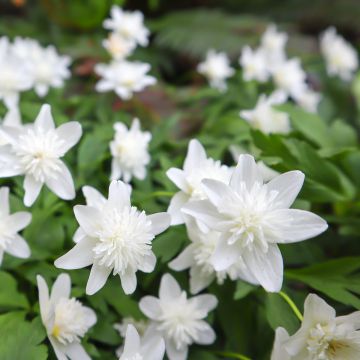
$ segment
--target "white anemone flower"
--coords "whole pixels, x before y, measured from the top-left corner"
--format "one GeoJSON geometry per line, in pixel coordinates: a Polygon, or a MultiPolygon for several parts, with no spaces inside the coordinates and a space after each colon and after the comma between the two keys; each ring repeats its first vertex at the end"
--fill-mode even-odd
{"type": "Polygon", "coordinates": [[[37,280],[41,318],[51,344],[58,360],[92,360],[86,352],[81,344],[81,339],[91,327],[95,324],[97,320],[95,312],[91,309],[82,305],[77,299],[70,297],[71,289],[71,280],[68,274],[63,273],[59,275],[53,285],[50,296],[48,287],[42,276],[37,275],[37,280]]]}
{"type": "Polygon", "coordinates": [[[31,206],[37,198],[44,184],[53,192],[62,199],[69,200],[75,198],[75,190],[73,180],[71,174],[65,164],[61,159],[69,149],[73,147],[80,139],[82,132],[81,125],[74,121],[63,124],[56,128],[51,114],[51,109],[49,105],[43,105],[34,123],[34,124],[17,128],[3,126],[1,130],[3,136],[5,136],[10,145],[0,148],[0,158],[7,158],[7,165],[0,170],[0,177],[4,177],[20,175],[25,175],[24,184],[25,193],[24,202],[25,206],[31,206]]]}
{"type": "Polygon", "coordinates": [[[125,38],[121,36],[116,33],[110,33],[107,39],[103,40],[102,44],[104,48],[108,51],[112,58],[116,60],[120,60],[124,59],[133,53],[134,50],[137,44],[133,41],[125,38]]]}
{"type": "Polygon", "coordinates": [[[287,95],[295,97],[298,94],[303,92],[306,88],[306,74],[301,66],[300,60],[298,58],[294,58],[285,61],[277,63],[272,69],[272,74],[276,87],[280,90],[284,91],[287,95]]]}
{"type": "Polygon", "coordinates": [[[152,331],[159,334],[164,338],[165,342],[167,356],[171,360],[183,360],[187,359],[188,347],[194,343],[202,345],[208,345],[213,343],[216,337],[215,333],[208,323],[204,321],[210,311],[212,311],[217,305],[217,300],[215,296],[209,294],[199,295],[188,299],[186,292],[182,290],[174,278],[169,274],[164,274],[161,280],[159,292],[159,298],[152,296],[146,296],[141,299],[139,305],[141,310],[146,316],[152,320],[152,331]]]}
{"type": "Polygon", "coordinates": [[[206,195],[201,185],[201,181],[205,178],[216,179],[228,183],[231,175],[231,169],[226,166],[221,164],[221,162],[207,157],[205,150],[199,141],[194,139],[189,142],[187,154],[184,162],[183,169],[171,168],[166,173],[169,178],[180,190],[172,198],[167,212],[171,215],[171,224],[174,225],[183,224],[184,220],[181,209],[186,203],[194,199],[201,200],[206,198],[206,195]]]}
{"type": "Polygon", "coordinates": [[[99,92],[103,92],[114,91],[122,100],[128,100],[132,97],[134,92],[139,92],[148,86],[156,84],[156,80],[153,76],[147,75],[148,72],[151,68],[149,64],[140,62],[131,62],[122,60],[120,61],[114,61],[109,64],[99,64],[95,66],[95,72],[103,78],[96,84],[96,90],[99,92]]]}
{"type": "Polygon", "coordinates": [[[165,352],[165,344],[163,339],[159,336],[146,336],[141,339],[138,332],[134,326],[130,324],[127,328],[126,332],[124,348],[119,360],[162,360],[164,356],[165,352]]]}
{"type": "Polygon", "coordinates": [[[103,21],[103,25],[105,29],[110,30],[116,33],[124,38],[128,40],[133,41],[142,46],[148,46],[149,31],[144,25],[144,18],[143,14],[139,11],[125,11],[118,6],[113,5],[111,9],[111,17],[103,21]]]}
{"type": "Polygon", "coordinates": [[[112,271],[114,275],[119,275],[125,293],[130,294],[135,291],[137,284],[136,272],[139,270],[148,273],[154,270],[156,262],[156,258],[152,250],[152,241],[156,235],[164,231],[170,225],[170,216],[165,213],[158,213],[147,216],[144,211],[140,211],[130,203],[130,190],[128,185],[120,181],[112,181],[109,188],[109,196],[101,211],[98,207],[87,205],[78,205],[74,207],[75,216],[81,228],[86,234],[70,251],[55,261],[55,267],[66,269],[78,269],[92,265],[91,271],[86,288],[86,294],[91,295],[102,289],[112,271]]]}
{"type": "Polygon", "coordinates": [[[267,27],[261,38],[261,45],[260,47],[265,54],[268,63],[272,66],[280,62],[283,62],[286,58],[285,47],[288,39],[288,35],[284,32],[278,32],[276,25],[272,24],[267,27]]]}
{"type": "Polygon", "coordinates": [[[327,73],[331,76],[339,76],[342,80],[347,81],[351,80],[358,67],[358,58],[356,50],[341,36],[339,35],[334,27],[330,27],[320,35],[320,45],[321,51],[326,61],[327,73]]]}
{"type": "MultiPolygon", "coordinates": [[[[270,360],[290,360],[292,359],[288,352],[285,350],[283,346],[285,342],[289,339],[289,335],[287,331],[283,328],[282,327],[278,327],[275,332],[275,338],[270,360]]],[[[303,359],[298,359],[301,360],[303,359]]]]}
{"type": "Polygon", "coordinates": [[[222,52],[217,52],[211,49],[207,53],[205,60],[197,66],[197,71],[208,79],[210,86],[219,90],[220,91],[225,91],[227,88],[226,79],[234,75],[235,71],[234,69],[230,67],[230,61],[226,53],[222,52]]]}
{"type": "Polygon", "coordinates": [[[10,215],[9,196],[9,187],[0,187],[0,265],[2,263],[4,252],[19,258],[30,258],[30,249],[23,237],[17,233],[28,226],[31,221],[31,213],[27,212],[17,212],[10,215]]]}
{"type": "Polygon", "coordinates": [[[253,128],[258,129],[267,134],[272,133],[276,133],[287,134],[291,131],[289,115],[274,108],[273,106],[281,104],[285,102],[287,97],[282,91],[277,91],[267,97],[261,94],[254,109],[250,110],[244,110],[240,111],[240,117],[248,121],[253,128]]]}
{"type": "Polygon", "coordinates": [[[299,330],[287,340],[283,339],[282,343],[285,350],[290,356],[291,360],[312,360],[316,359],[331,360],[354,360],[359,358],[360,350],[360,312],[358,311],[348,315],[336,317],[336,313],[334,309],[318,296],[314,294],[309,294],[305,301],[304,308],[304,318],[301,326],[299,330]]]}
{"type": "Polygon", "coordinates": [[[114,124],[115,134],[114,138],[110,143],[110,148],[112,156],[111,179],[116,180],[122,178],[125,182],[129,182],[133,176],[142,181],[146,175],[146,166],[150,161],[150,155],[148,149],[148,145],[152,137],[150,132],[145,131],[141,131],[140,123],[139,119],[135,118],[129,130],[125,124],[118,122],[114,124]]]}
{"type": "Polygon", "coordinates": [[[176,271],[181,271],[190,268],[190,292],[195,295],[206,288],[215,280],[221,286],[227,277],[233,280],[242,279],[253,284],[257,285],[258,283],[255,278],[251,276],[247,270],[245,265],[240,257],[238,262],[231,266],[227,269],[222,271],[216,271],[212,262],[212,258],[220,240],[221,233],[214,231],[204,232],[188,215],[185,221],[189,238],[191,242],[176,258],[169,263],[169,267],[176,271]]]}
{"type": "Polygon", "coordinates": [[[320,102],[322,97],[321,94],[314,91],[308,88],[303,91],[297,94],[294,94],[294,99],[297,104],[305,110],[312,113],[316,113],[320,102]]]}
{"type": "Polygon", "coordinates": [[[261,48],[256,50],[252,50],[249,46],[245,46],[242,51],[241,56],[239,62],[243,70],[243,77],[245,81],[255,80],[259,82],[266,82],[269,78],[270,74],[268,68],[267,60],[264,52],[261,48]]]}
{"type": "Polygon", "coordinates": [[[48,92],[50,87],[57,88],[61,88],[64,84],[64,80],[69,78],[71,75],[69,68],[71,61],[70,56],[60,56],[54,46],[43,47],[36,41],[32,39],[16,38],[12,46],[12,50],[15,54],[27,68],[27,72],[31,75],[33,82],[33,86],[35,91],[39,97],[44,97],[48,92]]]}
{"type": "Polygon", "coordinates": [[[211,179],[203,179],[203,188],[209,200],[191,201],[183,207],[183,212],[194,217],[197,221],[202,223],[210,229],[221,232],[221,238],[212,258],[214,268],[218,271],[225,270],[237,262],[241,257],[251,275],[269,292],[277,292],[281,289],[283,278],[283,260],[277,244],[293,243],[305,240],[318,235],[327,229],[327,223],[320,217],[310,212],[296,209],[289,209],[301,189],[304,179],[304,174],[299,171],[292,171],[282,174],[264,185],[260,171],[252,155],[240,155],[239,162],[232,175],[229,185],[223,182],[211,179]]]}

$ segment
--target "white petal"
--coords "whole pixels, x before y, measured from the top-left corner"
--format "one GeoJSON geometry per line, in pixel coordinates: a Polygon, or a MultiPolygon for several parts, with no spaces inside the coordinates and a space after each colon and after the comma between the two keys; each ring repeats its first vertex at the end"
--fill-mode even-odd
{"type": "Polygon", "coordinates": [[[244,183],[249,191],[251,189],[255,182],[262,184],[263,180],[259,169],[253,157],[253,156],[245,154],[241,154],[237,165],[232,175],[230,182],[230,187],[239,193],[241,190],[241,183],[244,183]]]}
{"type": "Polygon", "coordinates": [[[39,275],[36,276],[39,296],[39,300],[40,312],[43,324],[46,326],[47,317],[49,301],[49,290],[47,285],[43,277],[39,275]]]}
{"type": "Polygon", "coordinates": [[[275,337],[274,344],[270,360],[291,360],[289,355],[283,346],[283,343],[289,339],[289,335],[285,329],[281,327],[278,327],[275,332],[275,337]]]}
{"type": "Polygon", "coordinates": [[[184,166],[183,167],[186,172],[190,172],[194,169],[198,167],[200,163],[207,159],[206,154],[206,153],[203,146],[202,145],[198,140],[194,139],[192,139],[189,143],[186,158],[184,162],[184,166]]]}
{"type": "Polygon", "coordinates": [[[303,185],[304,180],[305,176],[301,171],[291,171],[280,175],[271,180],[267,185],[268,191],[275,191],[279,193],[275,200],[276,204],[277,204],[276,208],[289,208],[295,200],[303,185]]]}
{"type": "Polygon", "coordinates": [[[194,301],[198,304],[202,311],[206,314],[216,308],[218,302],[217,298],[213,295],[209,294],[203,294],[192,298],[189,300],[190,302],[194,301]]]}
{"type": "Polygon", "coordinates": [[[8,215],[10,210],[9,207],[9,188],[7,187],[1,187],[0,190],[0,213],[2,216],[7,215],[8,215]]]}
{"type": "Polygon", "coordinates": [[[120,274],[121,284],[125,294],[132,294],[136,289],[137,284],[137,280],[135,271],[131,269],[127,269],[124,274],[120,274]]]}
{"type": "Polygon", "coordinates": [[[184,218],[183,214],[181,210],[185,203],[189,200],[189,196],[183,192],[179,191],[173,196],[171,200],[167,211],[171,217],[171,225],[176,225],[183,224],[184,222],[184,218]]]}
{"type": "Polygon", "coordinates": [[[165,343],[163,339],[159,336],[152,336],[152,338],[144,340],[144,343],[142,344],[141,353],[144,359],[149,360],[162,360],[164,356],[165,352],[165,343]]]}
{"type": "Polygon", "coordinates": [[[51,113],[51,109],[50,105],[46,104],[43,104],[41,108],[39,113],[36,119],[35,120],[34,124],[36,128],[46,130],[44,131],[50,130],[55,128],[53,118],[51,113]]]}
{"type": "Polygon", "coordinates": [[[93,262],[93,252],[92,250],[95,244],[93,239],[88,237],[84,237],[70,250],[66,254],[55,260],[54,265],[59,268],[66,269],[77,269],[85,267],[91,265],[93,262]]]}
{"type": "Polygon", "coordinates": [[[201,323],[202,329],[199,331],[197,340],[196,341],[197,344],[206,345],[212,344],[215,340],[216,339],[216,335],[214,331],[209,324],[204,321],[201,321],[201,323]]]}
{"type": "Polygon", "coordinates": [[[196,294],[208,287],[212,282],[215,278],[215,272],[212,273],[206,272],[201,271],[201,267],[195,266],[190,268],[190,290],[191,294],[196,294]]]}
{"type": "Polygon", "coordinates": [[[8,216],[6,225],[11,231],[15,233],[23,229],[27,226],[28,226],[31,221],[32,216],[31,213],[27,212],[18,212],[8,216]]]}
{"type": "Polygon", "coordinates": [[[21,236],[16,234],[6,248],[6,252],[12,255],[13,256],[20,258],[29,258],[31,253],[31,251],[27,243],[21,236]]]}
{"type": "Polygon", "coordinates": [[[224,183],[220,181],[211,179],[203,179],[202,184],[203,188],[211,203],[216,207],[229,201],[233,200],[236,195],[230,187],[224,183]]]}
{"type": "Polygon", "coordinates": [[[129,185],[119,180],[118,181],[114,180],[113,180],[110,185],[109,190],[109,194],[108,198],[109,204],[119,209],[121,209],[126,206],[131,206],[130,200],[131,188],[129,185]]]}
{"type": "Polygon", "coordinates": [[[273,240],[278,243],[291,243],[305,240],[316,236],[325,231],[328,226],[325,220],[313,213],[307,211],[295,209],[280,209],[274,211],[267,216],[267,221],[271,222],[272,226],[275,228],[273,240]]]}
{"type": "Polygon", "coordinates": [[[192,244],[188,246],[177,256],[177,257],[168,264],[169,268],[170,268],[176,271],[181,271],[191,267],[195,262],[194,259],[194,245],[192,244]]]}
{"type": "Polygon", "coordinates": [[[3,260],[4,250],[0,249],[0,265],[1,265],[3,260]]]}
{"type": "Polygon", "coordinates": [[[161,233],[167,229],[170,225],[170,215],[165,212],[160,212],[162,213],[157,213],[150,215],[147,216],[147,219],[151,221],[152,226],[152,230],[151,230],[154,235],[161,233]]]}
{"type": "Polygon", "coordinates": [[[31,206],[35,201],[39,195],[40,192],[43,185],[43,183],[34,179],[33,176],[26,174],[24,180],[24,188],[25,192],[24,201],[25,206],[31,206]]]}
{"type": "Polygon", "coordinates": [[[283,279],[283,261],[282,256],[279,249],[276,244],[269,244],[268,250],[266,253],[260,249],[254,246],[251,251],[249,250],[243,253],[243,258],[245,263],[249,269],[265,290],[269,292],[278,292],[281,290],[283,279]]]}
{"type": "Polygon", "coordinates": [[[90,186],[82,186],[82,191],[86,200],[86,204],[89,206],[100,208],[101,206],[105,204],[106,200],[104,196],[96,189],[90,186]]]}
{"type": "Polygon", "coordinates": [[[225,236],[221,236],[218,243],[216,248],[211,258],[211,261],[216,271],[222,271],[227,269],[231,266],[238,260],[241,255],[241,252],[236,244],[230,245],[228,244],[225,236]]]}
{"type": "Polygon", "coordinates": [[[120,359],[125,359],[133,356],[140,351],[140,337],[137,331],[133,325],[129,324],[127,327],[125,339],[124,349],[122,355],[120,359]]]}
{"type": "Polygon", "coordinates": [[[86,321],[88,326],[91,327],[97,322],[97,316],[94,310],[88,307],[84,307],[84,308],[86,315],[86,321]]]}
{"type": "Polygon", "coordinates": [[[69,275],[65,273],[63,273],[59,275],[54,283],[51,291],[50,300],[52,304],[56,304],[61,298],[70,298],[71,288],[71,280],[69,275]]]}
{"type": "Polygon", "coordinates": [[[113,158],[111,164],[111,177],[110,175],[111,180],[117,180],[121,177],[122,171],[120,166],[116,158],[113,158]]]}
{"type": "Polygon", "coordinates": [[[183,348],[177,349],[174,343],[170,340],[166,340],[166,351],[167,355],[170,360],[185,360],[187,359],[188,351],[188,346],[185,345],[183,348]]]}
{"type": "Polygon", "coordinates": [[[19,127],[22,125],[21,121],[21,117],[20,112],[18,107],[13,107],[15,108],[9,109],[9,110],[6,114],[3,120],[3,125],[13,127],[19,127]]]}
{"type": "Polygon", "coordinates": [[[34,89],[36,93],[39,97],[43,97],[47,94],[49,90],[49,86],[48,86],[44,84],[36,84],[34,87],[34,89]]]}
{"type": "Polygon", "coordinates": [[[70,360],[91,360],[91,357],[87,354],[85,350],[81,344],[76,342],[73,342],[67,345],[66,344],[65,351],[66,355],[68,356],[70,360]]]}
{"type": "Polygon", "coordinates": [[[139,270],[145,272],[145,273],[149,273],[153,271],[156,265],[156,261],[157,261],[155,254],[152,252],[149,254],[144,256],[143,260],[142,261],[140,265],[139,263],[139,270]]]}
{"type": "Polygon", "coordinates": [[[74,208],[74,213],[77,220],[81,228],[90,236],[94,235],[97,232],[98,228],[98,223],[100,216],[101,218],[101,214],[100,210],[94,207],[82,205],[76,205],[74,208]]]}
{"type": "Polygon", "coordinates": [[[158,299],[153,296],[145,296],[140,300],[139,305],[141,311],[149,318],[153,320],[158,320],[159,316],[161,316],[161,309],[159,299],[158,299]]]}
{"type": "Polygon", "coordinates": [[[181,289],[179,285],[173,276],[169,274],[164,274],[162,277],[160,285],[159,294],[159,298],[162,300],[167,301],[171,301],[181,296],[181,289]]]}
{"type": "Polygon", "coordinates": [[[75,232],[73,236],[73,240],[76,244],[77,243],[82,239],[87,236],[86,234],[80,226],[75,232]]]}
{"type": "Polygon", "coordinates": [[[66,355],[66,346],[60,343],[57,339],[52,336],[48,336],[48,337],[53,348],[56,356],[57,360],[68,360],[68,358],[66,355]]]}
{"type": "Polygon", "coordinates": [[[111,272],[111,269],[103,266],[98,265],[94,263],[91,269],[90,275],[86,286],[86,294],[88,295],[92,295],[94,294],[102,288],[105,284],[111,272]]]}
{"type": "Polygon", "coordinates": [[[63,143],[62,148],[63,153],[65,153],[76,144],[77,144],[81,137],[82,133],[82,129],[81,124],[75,121],[71,121],[73,122],[68,122],[59,126],[56,130],[57,135],[64,141],[64,145],[63,143]]]}
{"type": "Polygon", "coordinates": [[[64,163],[61,162],[59,165],[60,169],[56,177],[56,178],[51,177],[46,179],[46,184],[50,190],[62,199],[67,200],[71,200],[75,198],[75,189],[71,173],[70,172],[64,163]]]}
{"type": "Polygon", "coordinates": [[[167,170],[166,174],[171,181],[180,189],[186,193],[190,192],[189,191],[189,187],[185,177],[184,171],[180,169],[176,168],[171,168],[167,170]]]}

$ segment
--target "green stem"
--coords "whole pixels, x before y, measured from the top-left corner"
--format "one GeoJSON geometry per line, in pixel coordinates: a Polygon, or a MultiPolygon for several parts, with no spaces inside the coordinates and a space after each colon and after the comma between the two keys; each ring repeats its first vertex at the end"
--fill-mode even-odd
{"type": "Polygon", "coordinates": [[[153,192],[148,196],[151,197],[171,197],[176,194],[174,193],[176,192],[162,191],[155,191],[157,192],[153,192]]]}
{"type": "Polygon", "coordinates": [[[287,294],[282,291],[280,291],[279,294],[288,304],[290,306],[294,313],[301,322],[303,321],[303,316],[296,305],[293,301],[287,294]]]}
{"type": "Polygon", "coordinates": [[[250,358],[244,355],[236,353],[230,352],[214,351],[214,353],[223,357],[238,359],[243,360],[251,360],[250,358]]]}

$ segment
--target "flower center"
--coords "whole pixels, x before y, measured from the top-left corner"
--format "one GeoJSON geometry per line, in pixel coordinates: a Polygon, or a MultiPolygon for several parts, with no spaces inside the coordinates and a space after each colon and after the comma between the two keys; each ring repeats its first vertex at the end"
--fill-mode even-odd
{"type": "Polygon", "coordinates": [[[51,334],[61,343],[65,345],[74,342],[79,342],[81,337],[86,333],[90,326],[87,319],[87,315],[85,307],[77,300],[74,298],[69,299],[65,298],[61,298],[57,304],[55,308],[55,316],[54,325],[51,334]]]}
{"type": "Polygon", "coordinates": [[[16,155],[19,157],[21,164],[25,173],[30,174],[38,181],[44,182],[46,178],[53,177],[51,178],[56,178],[60,169],[61,161],[58,159],[64,154],[61,149],[64,142],[57,135],[53,129],[46,132],[38,131],[31,129],[27,131],[27,133],[20,136],[17,148],[15,150],[16,155]]]}
{"type": "Polygon", "coordinates": [[[155,236],[151,232],[151,222],[147,220],[145,212],[139,212],[136,207],[126,207],[120,210],[114,209],[105,211],[100,228],[97,233],[98,242],[93,249],[95,259],[102,265],[112,269],[114,274],[124,273],[128,267],[136,269],[143,260],[144,256],[151,254],[151,242],[155,236]]]}

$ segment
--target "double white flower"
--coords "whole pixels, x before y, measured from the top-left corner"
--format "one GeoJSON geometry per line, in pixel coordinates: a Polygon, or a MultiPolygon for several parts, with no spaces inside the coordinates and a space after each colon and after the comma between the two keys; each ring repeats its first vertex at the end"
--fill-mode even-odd
{"type": "Polygon", "coordinates": [[[305,301],[304,308],[304,318],[300,328],[294,335],[289,336],[285,329],[279,327],[276,331],[275,342],[271,360],[355,360],[359,358],[360,350],[360,312],[358,311],[346,316],[336,317],[335,309],[330,306],[323,300],[315,294],[309,294],[305,301]]]}
{"type": "Polygon", "coordinates": [[[165,213],[159,213],[147,216],[144,211],[140,212],[136,207],[131,206],[130,199],[130,186],[120,181],[114,181],[110,183],[108,200],[101,207],[86,205],[78,205],[74,207],[75,216],[85,236],[81,236],[79,242],[66,254],[55,261],[55,266],[65,269],[77,269],[92,265],[89,279],[86,288],[86,293],[92,295],[102,288],[111,272],[120,276],[122,286],[126,295],[134,292],[137,285],[136,272],[140,270],[148,273],[154,271],[156,260],[151,244],[155,236],[163,231],[169,226],[170,220],[169,215],[165,213]]]}
{"type": "Polygon", "coordinates": [[[119,122],[114,124],[115,134],[114,140],[110,142],[110,148],[112,156],[111,177],[112,180],[116,180],[122,178],[125,182],[129,182],[133,176],[141,180],[145,179],[146,173],[146,166],[150,161],[150,156],[148,150],[148,145],[151,139],[151,133],[146,131],[141,131],[139,119],[135,118],[129,130],[125,124],[119,122]]]}
{"type": "Polygon", "coordinates": [[[142,298],[139,305],[141,310],[152,322],[148,331],[159,334],[164,338],[165,342],[167,356],[171,360],[183,360],[187,359],[188,349],[189,345],[196,343],[202,345],[207,345],[213,343],[216,337],[215,333],[208,323],[204,321],[210,311],[214,309],[217,305],[217,300],[215,296],[207,294],[194,297],[188,299],[185,291],[182,291],[175,279],[169,274],[164,274],[161,280],[159,292],[159,298],[151,296],[146,296],[142,298]]]}
{"type": "Polygon", "coordinates": [[[242,50],[241,56],[239,60],[240,64],[243,69],[243,77],[245,81],[255,80],[259,82],[266,82],[269,78],[270,75],[267,62],[267,59],[264,52],[261,48],[254,50],[252,50],[249,46],[245,46],[242,50]]]}
{"type": "Polygon", "coordinates": [[[2,263],[4,252],[19,258],[26,258],[30,257],[30,249],[24,238],[17,233],[25,228],[31,221],[31,214],[28,212],[17,212],[13,214],[10,214],[9,199],[9,188],[5,187],[1,187],[0,190],[0,265],[2,263]]]}
{"type": "Polygon", "coordinates": [[[283,260],[277,244],[298,242],[315,236],[326,230],[327,226],[326,222],[318,216],[310,212],[296,209],[289,209],[301,189],[304,179],[304,174],[299,171],[291,171],[278,176],[265,185],[260,171],[253,157],[249,155],[241,155],[237,166],[233,173],[229,184],[211,179],[202,180],[203,188],[208,200],[190,202],[183,207],[183,212],[190,215],[210,229],[221,233],[221,238],[212,258],[214,268],[218,271],[226,270],[241,259],[245,264],[250,274],[269,292],[276,292],[281,289],[283,278],[283,260]]]}
{"type": "Polygon", "coordinates": [[[59,197],[66,200],[74,199],[75,195],[75,190],[73,180],[71,174],[66,166],[61,159],[69,149],[73,147],[80,139],[82,132],[81,125],[77,122],[70,122],[63,124],[56,128],[51,114],[51,109],[49,105],[43,105],[34,123],[30,125],[19,127],[10,127],[3,126],[0,131],[9,144],[0,148],[0,160],[4,161],[5,165],[0,169],[0,177],[6,177],[20,175],[25,175],[24,184],[25,193],[24,202],[26,206],[31,206],[37,198],[44,184],[59,197]]]}
{"type": "Polygon", "coordinates": [[[54,350],[58,360],[89,360],[91,359],[82,346],[80,342],[82,337],[85,335],[89,328],[95,324],[97,320],[95,312],[91,309],[82,305],[78,300],[70,297],[71,289],[71,281],[69,275],[62,273],[54,282],[50,296],[48,287],[44,279],[39,275],[37,275],[37,280],[41,318],[47,333],[48,338],[54,350]]]}

